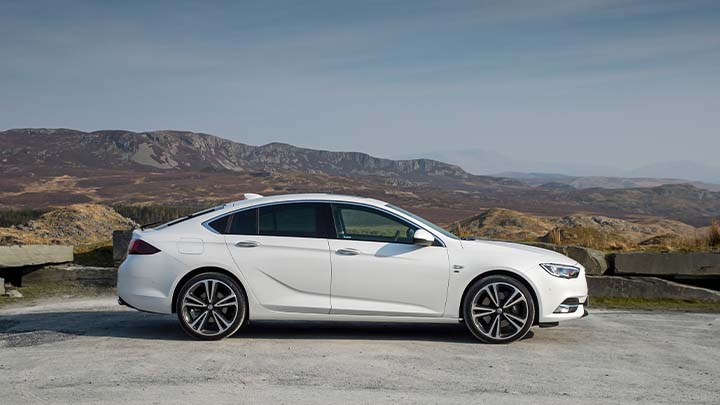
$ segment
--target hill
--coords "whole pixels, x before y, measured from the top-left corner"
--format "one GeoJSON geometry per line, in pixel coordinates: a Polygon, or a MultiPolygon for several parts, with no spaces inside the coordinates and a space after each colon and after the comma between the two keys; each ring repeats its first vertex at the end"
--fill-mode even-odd
{"type": "Polygon", "coordinates": [[[106,242],[111,239],[113,230],[134,228],[136,223],[122,216],[111,208],[105,206],[92,204],[77,204],[49,211],[37,219],[31,220],[24,224],[4,228],[0,228],[0,245],[25,244],[45,244],[78,245],[106,242]]]}
{"type": "Polygon", "coordinates": [[[180,131],[155,131],[151,132],[109,131],[85,132],[67,129],[17,129],[0,132],[0,209],[59,207],[78,203],[123,204],[151,203],[167,206],[194,206],[238,199],[246,192],[269,194],[304,192],[326,192],[360,195],[382,199],[406,207],[441,224],[448,224],[492,207],[501,207],[536,214],[555,216],[579,213],[621,218],[664,217],[699,226],[707,225],[720,211],[720,192],[713,192],[682,184],[643,188],[617,189],[577,189],[570,187],[534,187],[514,179],[472,175],[453,165],[427,159],[393,160],[376,158],[363,153],[316,150],[275,143],[261,146],[248,145],[205,134],[180,131]]]}
{"type": "Polygon", "coordinates": [[[495,208],[453,223],[448,227],[451,232],[468,237],[523,241],[539,241],[567,245],[577,245],[606,250],[621,250],[656,247],[669,248],[694,248],[693,244],[707,234],[707,229],[694,227],[681,222],[664,219],[646,219],[631,221],[603,216],[574,214],[562,217],[551,217],[537,216],[506,209],[495,208]]]}

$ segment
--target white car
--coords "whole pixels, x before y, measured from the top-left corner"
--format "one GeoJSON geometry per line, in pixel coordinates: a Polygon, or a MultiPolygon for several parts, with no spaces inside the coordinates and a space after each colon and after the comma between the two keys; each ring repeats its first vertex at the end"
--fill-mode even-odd
{"type": "Polygon", "coordinates": [[[165,314],[176,313],[183,328],[189,335],[202,339],[220,339],[231,335],[251,320],[322,320],[441,323],[464,322],[475,337],[486,343],[507,343],[522,338],[533,325],[554,326],[560,321],[580,318],[586,314],[587,288],[584,268],[572,259],[554,252],[529,246],[496,241],[462,240],[438,226],[400,208],[375,199],[325,194],[284,195],[265,197],[249,193],[245,199],[213,208],[144,231],[134,230],[127,257],[118,270],[118,302],[139,310],[165,314]]]}

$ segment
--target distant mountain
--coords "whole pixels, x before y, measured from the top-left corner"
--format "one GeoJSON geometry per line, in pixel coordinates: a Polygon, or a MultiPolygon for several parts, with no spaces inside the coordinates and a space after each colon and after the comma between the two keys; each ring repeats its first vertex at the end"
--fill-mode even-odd
{"type": "Polygon", "coordinates": [[[470,173],[478,175],[484,175],[498,172],[506,170],[510,167],[516,167],[521,162],[516,162],[507,157],[500,154],[480,149],[472,148],[474,149],[438,151],[423,153],[400,155],[394,155],[393,158],[398,159],[431,159],[451,163],[459,166],[470,173]]]}
{"type": "Polygon", "coordinates": [[[396,158],[427,158],[450,163],[461,167],[471,174],[520,179],[536,179],[549,182],[552,176],[564,176],[576,180],[575,188],[590,188],[594,187],[613,188],[653,187],[664,184],[690,183],[706,189],[717,190],[720,183],[720,166],[709,166],[690,161],[661,162],[632,170],[622,170],[612,167],[585,162],[579,163],[561,160],[556,162],[530,161],[523,159],[515,159],[493,152],[481,149],[472,148],[464,150],[450,150],[402,155],[396,158]]]}
{"type": "Polygon", "coordinates": [[[140,170],[227,170],[236,172],[289,170],[315,172],[333,175],[341,174],[420,177],[435,176],[446,176],[464,179],[470,175],[459,167],[430,159],[394,160],[376,158],[359,152],[338,152],[308,149],[280,143],[271,143],[259,147],[236,142],[206,134],[178,131],[157,131],[137,133],[126,131],[98,131],[89,133],[66,129],[16,129],[1,132],[0,167],[33,171],[44,167],[56,170],[61,167],[80,168],[130,168],[140,170]]]}
{"type": "Polygon", "coordinates": [[[598,188],[613,189],[650,188],[664,185],[685,184],[690,184],[698,188],[713,191],[720,191],[720,184],[715,184],[697,181],[693,181],[671,178],[652,178],[612,177],[592,176],[578,177],[552,173],[532,173],[507,172],[495,174],[494,176],[514,179],[535,187],[556,187],[565,186],[580,189],[598,188]]]}
{"type": "Polygon", "coordinates": [[[324,192],[359,195],[382,199],[408,208],[435,221],[446,224],[482,212],[491,207],[507,208],[534,214],[562,216],[574,213],[589,213],[621,218],[657,216],[669,218],[704,227],[720,212],[720,194],[682,184],[626,189],[575,189],[564,175],[551,175],[545,186],[533,186],[524,181],[508,178],[473,175],[454,165],[431,159],[390,160],[355,152],[336,152],[310,149],[276,143],[260,146],[248,145],[206,134],[178,131],[154,131],[150,132],[108,131],[85,132],[67,129],[17,129],[0,132],[0,208],[42,208],[82,203],[121,204],[151,203],[187,207],[240,199],[245,192],[268,194],[308,192],[324,192]]]}
{"type": "Polygon", "coordinates": [[[457,165],[470,173],[478,175],[489,175],[493,176],[497,173],[513,171],[526,173],[531,172],[537,172],[572,173],[582,175],[588,175],[596,173],[601,173],[607,175],[620,175],[620,171],[615,168],[590,162],[575,162],[564,159],[547,162],[513,158],[502,154],[478,148],[470,148],[459,150],[444,150],[391,156],[395,158],[412,159],[421,158],[429,158],[457,165]]]}
{"type": "Polygon", "coordinates": [[[690,161],[674,161],[672,162],[665,162],[644,166],[629,172],[627,176],[638,177],[655,177],[666,178],[685,179],[720,184],[720,166],[712,166],[690,161]]]}

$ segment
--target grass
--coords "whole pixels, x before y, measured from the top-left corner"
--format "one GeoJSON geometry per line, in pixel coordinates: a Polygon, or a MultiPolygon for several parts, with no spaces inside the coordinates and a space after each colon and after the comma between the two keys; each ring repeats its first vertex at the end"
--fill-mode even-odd
{"type": "Polygon", "coordinates": [[[2,306],[20,302],[25,303],[42,299],[53,298],[64,298],[93,297],[103,295],[115,294],[115,288],[89,286],[76,283],[43,283],[41,284],[28,285],[16,289],[24,296],[21,298],[16,298],[4,296],[0,296],[0,307],[2,306]]]}
{"type": "Polygon", "coordinates": [[[74,252],[74,263],[85,266],[108,267],[114,266],[113,257],[113,248],[111,242],[100,242],[93,244],[88,244],[75,247],[74,252]]]}
{"type": "Polygon", "coordinates": [[[672,299],[656,299],[634,298],[596,297],[591,297],[590,302],[590,311],[593,308],[622,309],[662,310],[685,311],[714,312],[720,312],[720,303],[672,299]]]}
{"type": "Polygon", "coordinates": [[[19,225],[27,223],[30,220],[34,220],[39,218],[43,214],[49,210],[22,209],[18,210],[7,209],[9,210],[0,210],[0,227],[7,227],[15,225],[19,225]]]}

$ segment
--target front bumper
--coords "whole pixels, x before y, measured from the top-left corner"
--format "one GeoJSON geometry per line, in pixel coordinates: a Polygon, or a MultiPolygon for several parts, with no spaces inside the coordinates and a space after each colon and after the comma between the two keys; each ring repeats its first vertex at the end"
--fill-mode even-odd
{"type": "Polygon", "coordinates": [[[535,273],[536,290],[538,294],[538,321],[540,324],[547,323],[553,323],[568,320],[582,318],[589,301],[587,285],[584,268],[576,279],[565,279],[552,276],[548,274],[535,273]]]}

